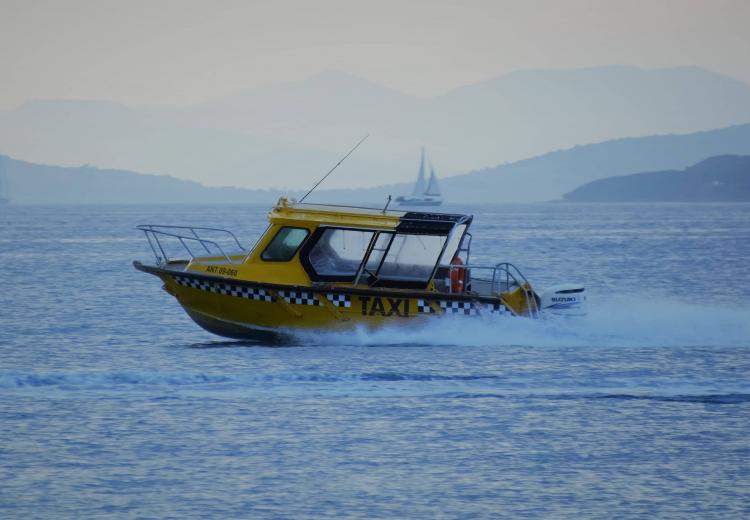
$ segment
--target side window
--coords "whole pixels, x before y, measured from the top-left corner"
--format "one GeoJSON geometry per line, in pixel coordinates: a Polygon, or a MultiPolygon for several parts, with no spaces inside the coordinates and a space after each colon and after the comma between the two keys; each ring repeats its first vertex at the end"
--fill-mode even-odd
{"type": "Polygon", "coordinates": [[[280,229],[261,254],[261,258],[265,261],[288,261],[292,259],[299,248],[309,234],[308,230],[301,228],[285,227],[280,229]]]}
{"type": "MultiPolygon", "coordinates": [[[[466,230],[467,225],[460,225],[456,230],[446,248],[440,260],[440,265],[445,266],[449,265],[458,251],[462,239],[466,230]]],[[[463,258],[464,262],[467,258],[463,258]]]]}
{"type": "Polygon", "coordinates": [[[310,265],[317,275],[330,278],[347,279],[355,276],[363,259],[374,233],[370,231],[364,231],[344,229],[326,229],[310,251],[308,257],[310,265]]]}

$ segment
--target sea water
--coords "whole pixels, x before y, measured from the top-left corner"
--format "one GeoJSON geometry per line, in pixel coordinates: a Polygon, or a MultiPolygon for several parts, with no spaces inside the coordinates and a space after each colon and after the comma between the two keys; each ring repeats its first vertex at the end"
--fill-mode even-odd
{"type": "Polygon", "coordinates": [[[132,268],[132,259],[151,260],[152,252],[134,226],[142,222],[231,228],[248,244],[265,228],[266,206],[0,206],[0,518],[189,518],[437,518],[749,518],[750,503],[750,205],[598,205],[540,204],[443,208],[474,213],[472,263],[515,262],[538,289],[558,282],[581,282],[588,287],[590,314],[584,318],[533,321],[513,318],[436,320],[423,327],[301,335],[280,346],[222,339],[200,330],[162,289],[160,280],[132,268]]]}

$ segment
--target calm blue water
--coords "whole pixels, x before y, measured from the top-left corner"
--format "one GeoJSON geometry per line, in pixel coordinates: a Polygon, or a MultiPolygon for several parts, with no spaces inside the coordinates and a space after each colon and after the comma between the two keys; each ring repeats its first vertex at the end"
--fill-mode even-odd
{"type": "Polygon", "coordinates": [[[537,286],[576,280],[589,286],[592,311],[586,319],[557,322],[451,320],[427,329],[302,336],[290,345],[277,347],[222,340],[199,330],[161,288],[159,280],[132,269],[132,258],[150,258],[150,249],[133,228],[137,223],[185,223],[233,228],[249,238],[263,229],[266,208],[241,206],[45,207],[0,207],[0,518],[174,517],[259,518],[345,517],[350,518],[747,518],[750,513],[750,244],[750,205],[539,205],[474,207],[474,260],[513,260],[537,286]]]}

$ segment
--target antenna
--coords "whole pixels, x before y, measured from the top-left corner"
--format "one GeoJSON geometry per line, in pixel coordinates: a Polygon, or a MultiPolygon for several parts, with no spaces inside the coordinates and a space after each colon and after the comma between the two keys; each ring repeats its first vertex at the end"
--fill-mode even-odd
{"type": "Polygon", "coordinates": [[[369,134],[367,134],[344,156],[340,159],[336,165],[332,168],[300,199],[300,203],[304,201],[306,197],[316,189],[339,165],[361,145],[369,136],[369,134]]]}
{"type": "Polygon", "coordinates": [[[383,214],[386,214],[388,207],[390,204],[392,199],[392,195],[388,195],[387,201],[382,211],[383,214]]]}

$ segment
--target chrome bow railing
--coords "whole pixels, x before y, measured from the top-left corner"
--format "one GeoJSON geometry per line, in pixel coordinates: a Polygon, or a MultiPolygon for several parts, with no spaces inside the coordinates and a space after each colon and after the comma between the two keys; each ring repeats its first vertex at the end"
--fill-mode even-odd
{"type": "Polygon", "coordinates": [[[229,263],[241,263],[247,251],[232,232],[224,229],[216,228],[185,226],[144,224],[136,226],[138,230],[143,231],[159,266],[178,259],[169,256],[162,240],[166,239],[177,241],[188,254],[191,261],[195,261],[198,257],[188,244],[205,252],[207,256],[217,256],[222,257],[229,263]],[[223,235],[232,246],[236,244],[243,257],[239,259],[233,258],[214,238],[205,238],[207,233],[223,235]],[[202,231],[204,236],[200,235],[202,231]]]}

